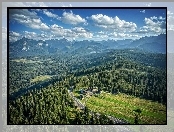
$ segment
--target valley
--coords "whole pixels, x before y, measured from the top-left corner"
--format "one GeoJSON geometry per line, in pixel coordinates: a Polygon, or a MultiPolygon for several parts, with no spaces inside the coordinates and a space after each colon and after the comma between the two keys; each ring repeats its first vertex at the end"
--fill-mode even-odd
{"type": "MultiPolygon", "coordinates": [[[[166,106],[167,102],[166,85],[166,54],[159,52],[158,53],[137,48],[106,48],[100,49],[95,47],[98,44],[91,42],[86,42],[88,47],[92,47],[94,48],[88,48],[78,45],[75,50],[67,50],[61,49],[59,53],[58,48],[49,54],[47,47],[40,48],[37,52],[28,50],[14,49],[19,51],[15,56],[16,51],[11,51],[9,55],[9,114],[9,120],[10,124],[115,124],[112,119],[122,120],[130,124],[166,124],[166,106]],[[78,99],[84,106],[79,108],[74,101],[74,97],[78,99]],[[81,90],[87,91],[88,94],[81,93],[81,90]],[[135,111],[140,109],[141,113],[135,112],[135,111]],[[68,91],[72,91],[71,95],[68,91]],[[90,51],[85,51],[93,49],[90,51]]],[[[28,40],[23,38],[20,42],[14,42],[22,45],[24,41],[31,42],[28,40]]]]}

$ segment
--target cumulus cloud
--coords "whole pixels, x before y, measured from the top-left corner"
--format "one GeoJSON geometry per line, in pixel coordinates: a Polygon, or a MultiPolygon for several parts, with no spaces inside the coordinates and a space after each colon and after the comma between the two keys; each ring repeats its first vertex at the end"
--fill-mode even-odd
{"type": "Polygon", "coordinates": [[[44,9],[43,12],[45,15],[51,18],[54,18],[60,20],[62,18],[58,16],[59,15],[54,14],[46,9],[44,9]]]}
{"type": "Polygon", "coordinates": [[[159,19],[155,16],[149,18],[152,20],[156,20],[159,19]]]}
{"type": "Polygon", "coordinates": [[[10,36],[17,37],[21,36],[20,35],[20,34],[16,32],[11,31],[9,32],[10,36]]]}
{"type": "Polygon", "coordinates": [[[96,14],[98,15],[93,15],[91,16],[92,20],[96,22],[96,23],[100,25],[107,24],[105,25],[110,25],[114,23],[114,21],[112,17],[109,17],[105,15],[101,14],[96,14]]]}
{"type": "Polygon", "coordinates": [[[56,37],[71,38],[90,38],[94,35],[93,34],[86,30],[82,27],[75,27],[71,29],[66,29],[58,25],[54,24],[55,25],[51,25],[51,33],[56,37]]]}
{"type": "Polygon", "coordinates": [[[40,33],[25,31],[23,31],[23,36],[21,37],[25,37],[29,39],[40,40],[45,40],[52,39],[52,38],[50,33],[41,31],[40,33]]]}
{"type": "Polygon", "coordinates": [[[69,24],[77,25],[78,24],[83,23],[87,23],[85,19],[78,15],[75,15],[72,11],[70,12],[65,12],[62,14],[62,18],[61,19],[64,23],[69,24]]]}
{"type": "Polygon", "coordinates": [[[90,17],[94,22],[96,26],[107,29],[110,29],[121,32],[125,32],[129,31],[127,32],[135,31],[137,27],[137,25],[135,23],[131,22],[127,22],[124,20],[120,20],[117,16],[113,18],[114,17],[110,17],[102,14],[96,14],[98,15],[93,15],[90,17]]]}
{"type": "Polygon", "coordinates": [[[167,30],[173,30],[174,32],[174,13],[170,11],[167,11],[167,30]]]}
{"type": "Polygon", "coordinates": [[[40,33],[25,31],[23,32],[24,36],[25,37],[30,39],[39,40],[44,40],[42,41],[50,39],[55,39],[55,35],[54,35],[50,32],[43,32],[43,31],[40,33]]]}
{"type": "Polygon", "coordinates": [[[50,28],[52,33],[58,37],[63,37],[66,31],[64,28],[55,24],[53,26],[52,24],[50,28]]]}
{"type": "Polygon", "coordinates": [[[42,22],[35,11],[30,11],[26,9],[10,9],[10,21],[15,21],[26,26],[31,28],[34,29],[48,30],[50,28],[44,23],[42,23],[42,22]]]}
{"type": "Polygon", "coordinates": [[[72,30],[77,33],[85,33],[86,31],[84,28],[80,27],[74,27],[72,30]]]}
{"type": "Polygon", "coordinates": [[[35,39],[38,38],[38,34],[34,32],[24,31],[23,34],[24,32],[24,37],[31,39],[35,39]]]}
{"type": "Polygon", "coordinates": [[[23,31],[23,36],[21,37],[25,37],[31,39],[39,40],[43,40],[56,39],[65,38],[69,40],[76,39],[81,39],[81,38],[85,39],[92,38],[93,34],[89,32],[83,28],[81,27],[77,27],[70,29],[66,29],[62,27],[55,24],[50,26],[50,32],[45,32],[43,31],[40,33],[25,31],[23,31]]]}
{"type": "Polygon", "coordinates": [[[38,18],[37,15],[38,14],[34,11],[30,11],[27,9],[10,9],[9,12],[10,18],[15,18],[14,15],[21,15],[32,18],[38,18]]]}
{"type": "Polygon", "coordinates": [[[144,13],[145,13],[145,10],[143,10],[139,12],[144,13]]]}
{"type": "Polygon", "coordinates": [[[144,19],[145,26],[139,28],[139,30],[134,32],[135,33],[141,33],[145,34],[158,35],[162,33],[165,33],[166,31],[166,23],[165,19],[167,18],[164,18],[161,16],[158,17],[154,16],[153,17],[147,18],[144,19]]]}
{"type": "MultiPolygon", "coordinates": [[[[154,22],[152,19],[146,18],[144,19],[145,23],[150,30],[157,33],[162,33],[163,31],[161,30],[166,29],[166,22],[164,21],[159,21],[159,18],[157,22],[154,22]]],[[[165,18],[161,18],[160,20],[165,20],[165,18]]]]}
{"type": "Polygon", "coordinates": [[[159,16],[158,19],[160,20],[164,20],[167,19],[162,17],[162,16],[159,16]]]}
{"type": "Polygon", "coordinates": [[[93,34],[89,32],[85,29],[82,27],[76,27],[71,30],[74,31],[78,38],[82,37],[87,38],[92,38],[93,34]]]}
{"type": "Polygon", "coordinates": [[[10,31],[9,34],[9,41],[12,42],[16,41],[22,37],[23,36],[19,33],[12,31],[10,31]]]}

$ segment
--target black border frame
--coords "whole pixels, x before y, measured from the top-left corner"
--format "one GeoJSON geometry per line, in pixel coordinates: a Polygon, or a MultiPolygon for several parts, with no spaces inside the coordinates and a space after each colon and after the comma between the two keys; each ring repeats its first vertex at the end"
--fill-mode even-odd
{"type": "MultiPolygon", "coordinates": [[[[167,93],[167,7],[7,7],[7,125],[56,125],[54,124],[9,124],[9,94],[9,73],[10,75],[9,68],[9,10],[12,9],[142,9],[140,10],[147,9],[165,9],[166,11],[166,95],[167,93]]],[[[137,124],[140,125],[167,125],[167,102],[166,104],[166,124],[137,124]]],[[[60,125],[78,125],[76,124],[57,124],[60,125]]],[[[107,124],[99,124],[102,125],[109,125],[107,124]]],[[[128,125],[126,124],[118,124],[121,125],[128,125]]],[[[130,125],[137,125],[135,124],[127,124],[130,125]]],[[[166,97],[166,102],[167,100],[167,95],[166,97]]],[[[87,124],[82,124],[85,125],[89,125],[87,124]]]]}

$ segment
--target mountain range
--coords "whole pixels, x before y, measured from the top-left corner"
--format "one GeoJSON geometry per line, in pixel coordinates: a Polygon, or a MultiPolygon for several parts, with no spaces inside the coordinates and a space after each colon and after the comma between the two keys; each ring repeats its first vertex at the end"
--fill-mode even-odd
{"type": "Polygon", "coordinates": [[[143,37],[137,40],[126,39],[124,40],[110,40],[94,41],[90,40],[76,41],[69,41],[65,38],[61,39],[42,40],[38,40],[30,39],[24,37],[21,39],[14,42],[10,42],[9,45],[9,51],[10,57],[23,56],[30,56],[43,55],[50,54],[63,53],[78,54],[83,55],[95,53],[100,53],[110,49],[140,49],[144,51],[155,53],[166,53],[166,34],[160,34],[162,35],[147,37],[143,37]]]}

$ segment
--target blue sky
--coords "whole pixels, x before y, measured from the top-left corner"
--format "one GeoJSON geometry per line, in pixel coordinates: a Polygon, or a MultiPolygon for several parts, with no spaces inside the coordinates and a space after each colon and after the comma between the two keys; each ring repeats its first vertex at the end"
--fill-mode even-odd
{"type": "Polygon", "coordinates": [[[9,27],[10,33],[9,35],[10,41],[15,41],[23,37],[31,38],[36,40],[41,39],[41,40],[52,39],[58,39],[65,38],[69,40],[102,40],[113,39],[117,40],[124,39],[138,39],[144,36],[152,36],[161,34],[166,32],[166,9],[10,9],[9,18],[10,18],[9,27]]]}

